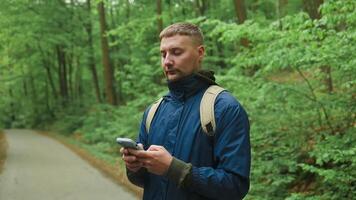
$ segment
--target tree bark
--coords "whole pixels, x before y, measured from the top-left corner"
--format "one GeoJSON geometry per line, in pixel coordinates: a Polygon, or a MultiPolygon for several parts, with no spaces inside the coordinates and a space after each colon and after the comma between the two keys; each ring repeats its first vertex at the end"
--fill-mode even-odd
{"type": "Polygon", "coordinates": [[[52,57],[49,53],[45,54],[45,53],[40,45],[40,43],[38,40],[38,48],[41,54],[42,58],[41,60],[42,60],[43,67],[45,68],[47,75],[48,80],[51,87],[52,92],[54,99],[57,99],[57,93],[54,81],[53,80],[53,79],[50,66],[51,66],[50,62],[48,60],[52,57]]]}
{"type": "MultiPolygon", "coordinates": [[[[246,9],[244,0],[234,0],[235,9],[237,18],[237,23],[242,25],[247,18],[246,9]]],[[[241,38],[240,42],[242,46],[247,47],[249,46],[249,40],[246,38],[241,38]]]]}
{"type": "MultiPolygon", "coordinates": [[[[31,90],[32,98],[31,98],[33,103],[36,104],[37,104],[38,100],[38,98],[35,82],[34,78],[31,72],[29,74],[29,82],[31,90]]],[[[33,106],[34,114],[36,115],[38,114],[38,110],[37,106],[33,106]]]]}
{"type": "Polygon", "coordinates": [[[89,56],[88,58],[90,71],[91,71],[93,83],[95,91],[96,99],[98,103],[101,103],[101,99],[99,82],[96,67],[94,54],[93,39],[92,29],[91,12],[91,0],[87,0],[87,2],[88,20],[85,26],[88,37],[88,46],[89,46],[88,50],[89,56]]]}
{"type": "Polygon", "coordinates": [[[11,100],[10,101],[10,120],[11,118],[10,126],[11,128],[11,123],[14,122],[15,122],[16,118],[15,102],[14,104],[15,99],[13,95],[13,92],[11,88],[9,88],[9,96],[11,100]]]}
{"type": "Polygon", "coordinates": [[[102,53],[102,59],[104,70],[105,86],[105,90],[107,102],[108,103],[112,105],[116,105],[117,104],[117,100],[115,92],[114,83],[114,70],[112,66],[111,65],[110,61],[108,40],[106,35],[107,29],[104,4],[101,0],[98,4],[98,10],[100,21],[100,28],[101,36],[100,34],[101,39],[102,53]]]}
{"type": "MultiPolygon", "coordinates": [[[[82,68],[80,67],[78,67],[74,76],[75,77],[74,90],[77,96],[76,97],[79,101],[81,104],[83,95],[82,84],[82,68]]],[[[76,60],[76,66],[81,66],[80,60],[79,56],[76,60]]]]}
{"type": "Polygon", "coordinates": [[[234,2],[236,14],[238,24],[240,24],[244,23],[244,22],[247,18],[246,9],[244,0],[234,0],[234,2]]]}
{"type": "Polygon", "coordinates": [[[55,100],[56,98],[57,100],[57,93],[54,81],[53,80],[52,74],[50,70],[50,66],[48,66],[48,64],[45,60],[45,58],[42,58],[43,62],[42,60],[45,70],[46,68],[47,77],[52,90],[52,94],[55,100]]]}
{"type": "Polygon", "coordinates": [[[303,0],[304,11],[305,10],[307,12],[311,19],[319,19],[321,18],[321,14],[319,10],[320,5],[323,4],[323,0],[303,0]]]}
{"type": "Polygon", "coordinates": [[[67,57],[68,68],[67,72],[68,71],[67,75],[68,83],[67,82],[68,88],[68,93],[69,99],[73,99],[74,95],[73,86],[73,77],[72,79],[73,73],[73,62],[74,58],[73,51],[73,47],[71,51],[67,57]]]}
{"type": "Polygon", "coordinates": [[[162,4],[161,0],[156,0],[157,12],[157,21],[158,29],[158,33],[161,33],[162,29],[163,31],[163,26],[162,11],[162,4]]]}
{"type": "Polygon", "coordinates": [[[65,54],[61,46],[57,45],[56,48],[57,55],[58,61],[58,69],[59,85],[60,95],[62,99],[62,104],[65,105],[68,97],[68,93],[67,78],[67,69],[66,63],[65,54]]]}

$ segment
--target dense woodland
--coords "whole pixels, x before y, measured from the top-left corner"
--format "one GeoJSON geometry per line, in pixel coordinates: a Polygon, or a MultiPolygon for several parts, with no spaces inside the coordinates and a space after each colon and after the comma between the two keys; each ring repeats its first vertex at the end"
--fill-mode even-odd
{"type": "Polygon", "coordinates": [[[198,24],[204,32],[207,52],[203,68],[215,71],[218,83],[230,91],[247,110],[251,123],[251,139],[253,156],[251,178],[251,189],[247,199],[259,200],[283,200],[352,199],[356,196],[356,52],[356,1],[352,0],[104,0],[3,0],[0,9],[0,128],[27,128],[56,130],[68,136],[73,136],[82,142],[103,153],[118,156],[115,141],[116,136],[136,137],[144,108],[167,92],[166,81],[161,70],[158,33],[166,26],[174,22],[188,21],[198,24]]]}

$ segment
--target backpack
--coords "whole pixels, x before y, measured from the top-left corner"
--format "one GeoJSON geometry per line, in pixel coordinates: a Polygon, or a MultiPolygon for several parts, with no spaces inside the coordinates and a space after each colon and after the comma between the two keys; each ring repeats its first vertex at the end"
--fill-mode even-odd
{"type": "MultiPolygon", "coordinates": [[[[205,134],[209,136],[214,136],[216,127],[214,111],[214,105],[216,97],[223,91],[226,89],[216,85],[211,85],[205,92],[201,100],[200,105],[200,116],[201,126],[205,134]]],[[[153,103],[149,111],[148,112],[146,120],[146,132],[149,133],[151,123],[156,112],[159,106],[163,99],[164,98],[161,98],[154,103],[153,103]]]]}

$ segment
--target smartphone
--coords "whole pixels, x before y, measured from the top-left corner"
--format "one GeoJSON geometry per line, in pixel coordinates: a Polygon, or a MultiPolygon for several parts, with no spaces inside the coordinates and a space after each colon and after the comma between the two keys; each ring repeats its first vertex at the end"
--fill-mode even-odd
{"type": "Polygon", "coordinates": [[[143,150],[140,145],[139,147],[136,142],[129,138],[123,138],[117,137],[119,138],[116,138],[117,143],[121,145],[122,147],[126,148],[130,148],[138,150],[143,150]]]}

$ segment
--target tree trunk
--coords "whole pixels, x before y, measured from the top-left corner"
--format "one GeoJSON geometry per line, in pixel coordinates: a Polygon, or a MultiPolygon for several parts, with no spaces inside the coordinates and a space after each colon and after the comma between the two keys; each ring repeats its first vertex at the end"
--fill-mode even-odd
{"type": "Polygon", "coordinates": [[[236,14],[238,24],[243,24],[244,22],[247,18],[246,9],[244,0],[234,0],[234,2],[236,14]]]}
{"type": "Polygon", "coordinates": [[[44,67],[46,70],[48,80],[52,90],[52,92],[54,99],[57,99],[57,93],[55,85],[53,79],[50,69],[50,65],[49,67],[47,63],[45,60],[45,58],[42,58],[44,67]]]}
{"type": "MultiPolygon", "coordinates": [[[[247,18],[246,9],[244,0],[234,0],[235,9],[237,18],[237,23],[242,25],[247,18]]],[[[249,40],[246,38],[241,38],[240,43],[242,46],[247,47],[249,46],[249,40]]]]}
{"type": "Polygon", "coordinates": [[[95,89],[96,99],[98,103],[101,103],[101,99],[99,82],[97,73],[94,54],[93,39],[92,29],[91,12],[91,0],[87,0],[87,2],[88,20],[85,26],[88,36],[88,46],[89,46],[88,50],[89,56],[88,58],[90,71],[91,71],[94,88],[95,89]]]}
{"type": "Polygon", "coordinates": [[[158,33],[159,33],[163,30],[163,26],[162,11],[162,5],[161,0],[156,0],[157,12],[157,17],[158,33]]]}
{"type": "MultiPolygon", "coordinates": [[[[80,67],[78,67],[74,76],[75,78],[74,90],[77,95],[76,97],[79,101],[81,104],[82,100],[83,93],[82,88],[82,68],[80,67]]],[[[79,66],[81,66],[80,60],[79,56],[76,61],[76,65],[79,66]]]]}
{"type": "MultiPolygon", "coordinates": [[[[110,19],[111,23],[109,27],[113,28],[117,27],[119,23],[118,22],[117,20],[120,13],[119,12],[120,8],[116,8],[112,5],[110,5],[110,19]]],[[[116,99],[117,103],[121,103],[123,102],[122,93],[122,89],[121,85],[122,83],[120,76],[116,83],[114,78],[114,85],[116,86],[115,89],[116,99]]],[[[113,67],[120,72],[121,72],[120,65],[120,59],[116,56],[115,56],[111,59],[111,63],[113,67]]],[[[111,51],[112,55],[119,55],[120,53],[120,47],[119,45],[115,45],[110,48],[110,53],[111,51]]],[[[109,38],[110,41],[117,41],[119,40],[117,35],[113,35],[112,33],[109,38]]]]}
{"type": "Polygon", "coordinates": [[[62,48],[58,44],[56,47],[58,62],[58,71],[59,83],[60,95],[62,99],[62,104],[65,105],[68,97],[67,77],[67,74],[65,54],[62,48]]]}
{"type": "Polygon", "coordinates": [[[305,10],[307,12],[311,19],[319,19],[321,18],[321,14],[319,10],[320,5],[323,4],[323,0],[303,0],[304,11],[305,10]]]}
{"type": "Polygon", "coordinates": [[[38,43],[38,47],[41,54],[43,67],[45,68],[47,75],[48,80],[52,90],[52,92],[54,99],[57,99],[57,93],[54,81],[53,80],[52,74],[50,68],[51,65],[49,61],[46,60],[49,60],[52,56],[48,53],[47,52],[47,56],[41,47],[39,41],[38,43]]]}
{"type": "Polygon", "coordinates": [[[196,13],[197,17],[202,16],[206,15],[205,14],[206,8],[207,8],[207,4],[206,0],[195,0],[196,6],[196,13]]]}
{"type": "Polygon", "coordinates": [[[11,129],[11,123],[15,122],[16,118],[15,102],[14,104],[15,99],[13,95],[13,92],[11,88],[9,88],[9,96],[11,100],[10,101],[10,117],[11,121],[9,126],[10,126],[11,129]]]}
{"type": "Polygon", "coordinates": [[[105,14],[105,9],[104,4],[102,1],[98,3],[98,10],[100,21],[100,28],[101,36],[100,34],[101,39],[102,53],[102,60],[104,69],[105,87],[106,98],[108,103],[112,105],[116,105],[117,103],[115,91],[114,86],[114,70],[110,63],[109,49],[107,35],[106,37],[107,28],[105,14]]]}
{"type": "Polygon", "coordinates": [[[73,86],[73,77],[72,79],[73,73],[73,62],[74,58],[73,53],[73,47],[69,55],[68,56],[67,60],[68,66],[68,70],[67,77],[68,81],[67,86],[68,84],[68,89],[69,99],[73,99],[74,95],[73,86]]]}
{"type": "Polygon", "coordinates": [[[51,113],[49,103],[49,89],[48,84],[48,80],[46,77],[45,82],[45,93],[46,105],[46,109],[47,113],[51,113]]]}
{"type": "MultiPolygon", "coordinates": [[[[38,98],[35,82],[34,78],[31,72],[29,74],[29,81],[31,90],[32,98],[31,97],[33,104],[34,105],[36,105],[38,102],[38,98]]],[[[36,115],[38,114],[37,107],[37,106],[33,106],[35,116],[36,115]]]]}

